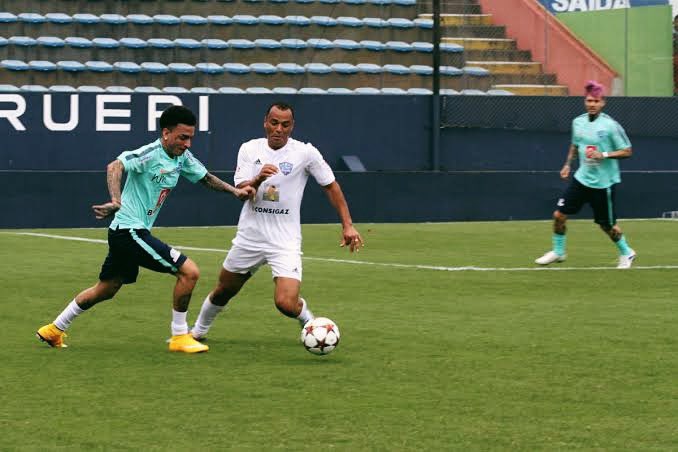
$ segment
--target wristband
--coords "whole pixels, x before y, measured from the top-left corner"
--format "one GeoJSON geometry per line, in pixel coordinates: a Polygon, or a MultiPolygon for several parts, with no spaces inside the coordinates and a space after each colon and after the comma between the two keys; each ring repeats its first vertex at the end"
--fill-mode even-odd
{"type": "Polygon", "coordinates": [[[609,153],[607,152],[602,152],[602,154],[603,158],[607,158],[609,157],[609,153]]]}

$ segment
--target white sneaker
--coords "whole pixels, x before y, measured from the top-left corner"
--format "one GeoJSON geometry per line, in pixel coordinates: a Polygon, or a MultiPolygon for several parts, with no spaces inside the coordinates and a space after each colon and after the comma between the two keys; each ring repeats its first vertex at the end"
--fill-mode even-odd
{"type": "Polygon", "coordinates": [[[636,255],[635,251],[631,249],[630,251],[631,251],[629,255],[622,255],[619,257],[619,261],[617,267],[619,269],[627,269],[631,268],[633,262],[636,257],[636,255]]]}
{"type": "Polygon", "coordinates": [[[566,260],[567,255],[559,255],[553,251],[549,251],[539,258],[535,260],[535,263],[541,265],[547,265],[556,262],[562,262],[566,260]]]}

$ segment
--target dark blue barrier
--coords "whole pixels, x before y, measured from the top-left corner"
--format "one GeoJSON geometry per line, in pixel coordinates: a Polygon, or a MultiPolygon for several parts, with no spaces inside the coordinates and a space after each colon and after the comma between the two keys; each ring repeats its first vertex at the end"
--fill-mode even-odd
{"type": "MultiPolygon", "coordinates": [[[[401,222],[550,219],[556,200],[566,183],[560,180],[556,172],[400,172],[336,173],[349,202],[354,222],[401,222]]],[[[108,225],[94,219],[89,206],[108,200],[105,172],[0,172],[0,189],[4,195],[0,198],[0,228],[87,227],[108,225]]],[[[242,205],[231,197],[182,180],[166,202],[157,222],[158,226],[197,225],[235,225],[242,205]]],[[[638,217],[659,217],[665,211],[678,210],[678,172],[651,173],[632,172],[624,174],[618,193],[618,213],[621,218],[638,217]]],[[[310,179],[302,206],[302,223],[333,223],[338,221],[322,190],[310,179]]],[[[216,173],[225,180],[232,180],[232,172],[216,173]]],[[[579,217],[588,217],[588,210],[579,217]]]]}

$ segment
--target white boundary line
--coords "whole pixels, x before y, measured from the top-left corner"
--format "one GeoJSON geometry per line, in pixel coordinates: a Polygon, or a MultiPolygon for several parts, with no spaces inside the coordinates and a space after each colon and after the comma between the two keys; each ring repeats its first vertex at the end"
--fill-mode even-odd
{"type": "MultiPolygon", "coordinates": [[[[451,272],[475,271],[482,272],[510,272],[533,271],[580,271],[603,270],[618,270],[614,267],[564,267],[560,266],[542,267],[487,267],[465,266],[455,267],[409,264],[387,263],[330,258],[308,257],[304,256],[303,259],[327,262],[374,266],[395,268],[429,270],[451,272]]],[[[26,236],[66,240],[100,244],[107,244],[107,240],[49,234],[26,232],[3,232],[3,233],[26,236]]],[[[177,245],[171,245],[182,250],[186,250],[208,252],[217,252],[225,254],[228,250],[224,249],[193,247],[177,245]]],[[[662,265],[660,266],[634,266],[633,270],[678,269],[678,265],[662,265]]]]}

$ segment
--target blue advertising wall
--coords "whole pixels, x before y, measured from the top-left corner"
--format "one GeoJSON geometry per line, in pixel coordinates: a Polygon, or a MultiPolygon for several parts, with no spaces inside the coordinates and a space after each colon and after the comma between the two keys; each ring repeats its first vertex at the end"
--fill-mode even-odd
{"type": "MultiPolygon", "coordinates": [[[[441,131],[441,171],[429,172],[430,96],[299,96],[291,98],[296,112],[295,138],[313,142],[335,169],[356,222],[464,221],[550,218],[556,199],[566,184],[557,177],[568,147],[570,120],[583,111],[582,98],[488,97],[451,96],[444,99],[444,127],[441,131]],[[342,172],[341,155],[358,155],[369,169],[368,173],[342,172]]],[[[26,112],[12,118],[16,103],[0,96],[0,132],[3,138],[0,150],[0,228],[103,226],[91,214],[90,205],[108,200],[104,166],[123,150],[135,148],[156,138],[157,132],[148,130],[149,95],[132,95],[128,102],[106,103],[107,115],[121,115],[102,119],[102,100],[93,95],[79,95],[79,123],[67,131],[49,131],[45,124],[42,105],[52,101],[54,122],[68,123],[70,95],[52,96],[48,102],[42,94],[25,95],[26,112]],[[96,131],[117,124],[126,131],[96,131]],[[15,130],[19,119],[23,131],[15,130]]],[[[678,114],[678,103],[671,99],[618,99],[608,99],[607,111],[624,125],[633,142],[634,156],[622,162],[623,182],[619,188],[619,217],[658,217],[665,211],[678,210],[678,153],[674,142],[678,131],[671,122],[678,114]]],[[[239,143],[262,134],[263,116],[267,106],[279,97],[223,95],[209,97],[209,115],[204,110],[201,119],[209,118],[209,130],[197,131],[193,151],[217,175],[230,183],[239,143]]],[[[157,225],[235,225],[241,206],[237,200],[182,180],[160,213],[157,225]]],[[[337,222],[336,214],[312,179],[306,190],[301,219],[305,223],[337,222]]],[[[200,112],[200,97],[194,95],[180,98],[193,109],[200,112]]]]}

